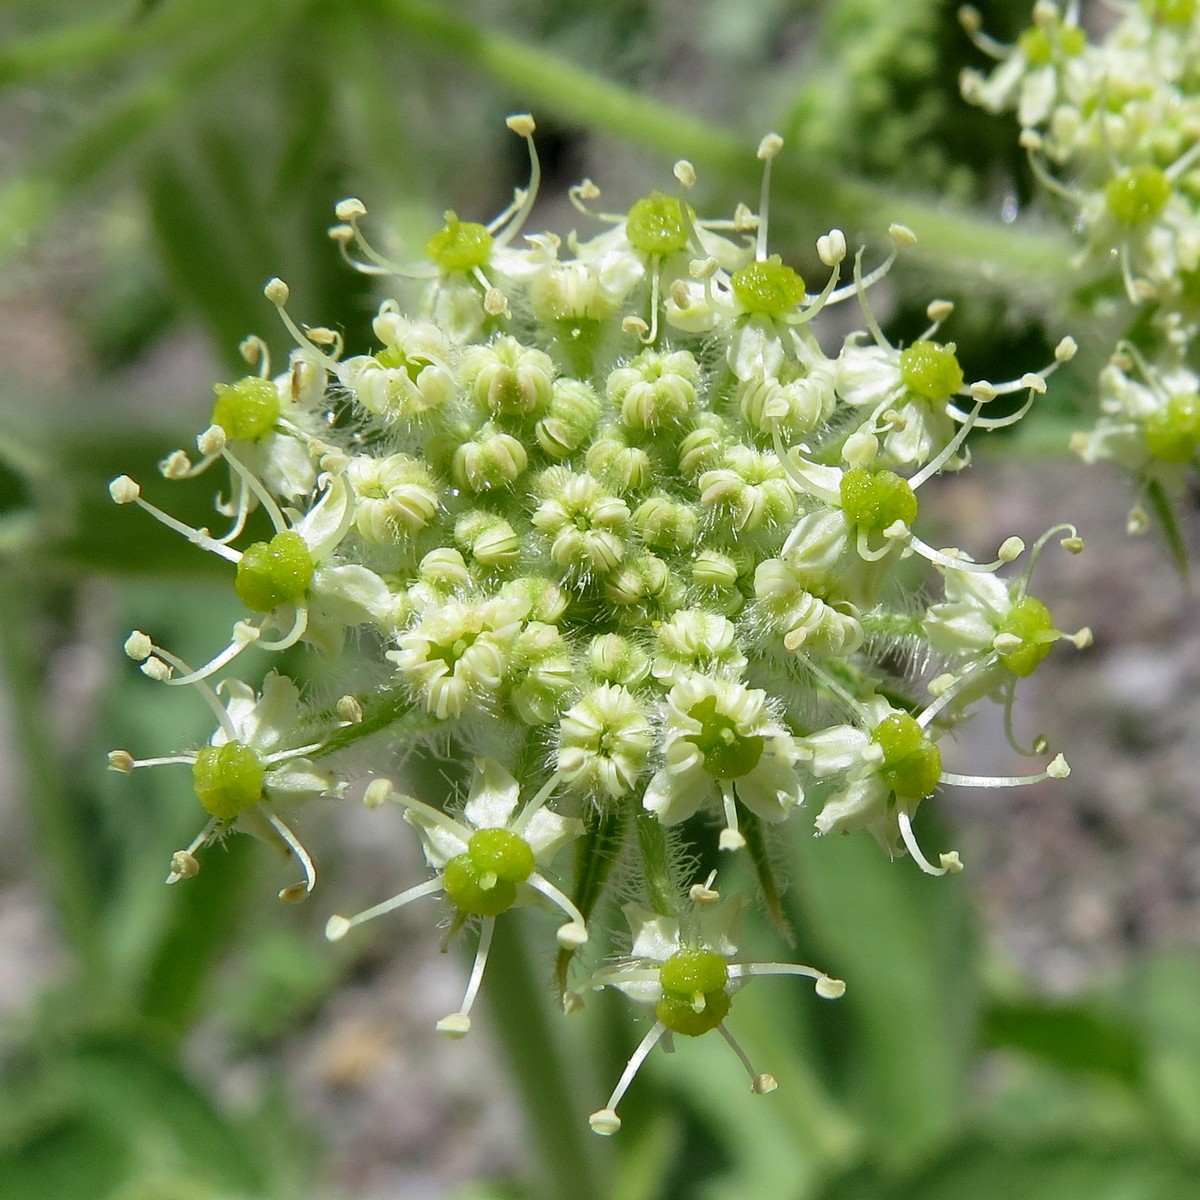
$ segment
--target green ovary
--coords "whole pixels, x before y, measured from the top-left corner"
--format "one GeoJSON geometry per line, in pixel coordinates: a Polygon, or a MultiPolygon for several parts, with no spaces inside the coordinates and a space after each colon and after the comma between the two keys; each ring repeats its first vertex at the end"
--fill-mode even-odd
{"type": "Polygon", "coordinates": [[[941,775],[941,756],[937,746],[926,737],[921,727],[915,719],[905,714],[894,714],[882,720],[873,732],[872,739],[883,750],[883,763],[880,776],[900,800],[923,800],[934,793],[941,775]]]}
{"type": "Polygon", "coordinates": [[[1027,596],[1012,606],[999,627],[999,633],[1015,636],[1021,640],[1022,645],[1013,651],[999,655],[1000,662],[1018,676],[1025,677],[1032,673],[1048,653],[1051,646],[1061,636],[1054,628],[1051,613],[1045,604],[1036,598],[1027,596]]]}
{"type": "Polygon", "coordinates": [[[910,526],[917,516],[918,504],[914,493],[906,480],[888,470],[872,472],[865,468],[853,468],[844,473],[840,486],[840,494],[842,510],[851,524],[870,532],[877,532],[887,528],[898,520],[910,526]]]}
{"type": "Polygon", "coordinates": [[[700,731],[685,738],[697,746],[704,758],[704,770],[716,779],[734,779],[747,775],[756,768],[761,758],[765,744],[765,737],[739,734],[734,719],[717,711],[717,699],[709,696],[692,707],[687,715],[701,724],[700,731]]]}
{"type": "Polygon", "coordinates": [[[536,866],[533,851],[525,841],[516,834],[501,828],[476,830],[468,843],[467,851],[450,860],[446,865],[444,873],[444,888],[450,899],[461,911],[475,915],[494,916],[504,912],[515,903],[517,885],[529,879],[536,866]]]}
{"type": "Polygon", "coordinates": [[[805,295],[805,284],[800,275],[790,267],[783,264],[779,256],[775,255],[763,261],[756,261],[735,272],[731,279],[732,291],[745,312],[752,314],[762,314],[775,318],[785,317],[803,302],[805,295]]]}
{"type": "Polygon", "coordinates": [[[255,377],[247,377],[232,385],[218,384],[213,388],[217,398],[210,423],[223,429],[231,440],[256,440],[273,428],[280,414],[279,394],[273,382],[255,377]]]}
{"type": "Polygon", "coordinates": [[[269,542],[256,543],[247,548],[238,564],[235,585],[237,593],[247,607],[256,612],[271,612],[285,602],[299,603],[304,597],[311,583],[314,566],[303,537],[293,531],[285,531],[275,535],[269,542]]]}
{"type": "Polygon", "coordinates": [[[256,751],[238,742],[229,742],[222,745],[204,747],[198,754],[193,769],[193,784],[195,792],[206,811],[220,820],[233,820],[244,810],[262,799],[264,783],[264,769],[256,751]]]}
{"type": "Polygon", "coordinates": [[[1153,413],[1144,424],[1144,437],[1147,450],[1153,458],[1169,463],[1184,463],[1192,460],[1200,447],[1200,394],[1179,394],[1170,398],[1165,409],[1153,413]]]}
{"type": "Polygon", "coordinates": [[[664,992],[656,1006],[656,1017],[671,1031],[687,1036],[698,1036],[718,1027],[728,1012],[731,1000],[726,988],[729,979],[727,964],[722,956],[713,951],[686,948],[675,953],[664,963],[660,971],[660,983],[664,992]]]}
{"type": "Polygon", "coordinates": [[[959,391],[964,385],[964,375],[955,354],[955,346],[951,344],[945,346],[926,340],[918,340],[901,352],[900,365],[901,380],[909,391],[930,400],[943,401],[959,391]]]}
{"type": "Polygon", "coordinates": [[[687,247],[689,239],[689,226],[695,215],[694,211],[678,198],[654,191],[648,196],[635,202],[630,209],[626,221],[626,233],[630,243],[637,251],[648,256],[665,255],[682,251],[687,247]]]}
{"type": "Polygon", "coordinates": [[[1166,173],[1146,163],[1122,172],[1109,181],[1105,188],[1105,195],[1107,206],[1117,220],[1128,226],[1144,224],[1154,219],[1163,211],[1171,192],[1171,185],[1166,173]]]}
{"type": "Polygon", "coordinates": [[[460,222],[454,212],[446,212],[444,227],[431,237],[426,246],[426,254],[442,271],[468,273],[484,266],[489,262],[494,242],[492,236],[482,224],[471,222],[460,222]]]}

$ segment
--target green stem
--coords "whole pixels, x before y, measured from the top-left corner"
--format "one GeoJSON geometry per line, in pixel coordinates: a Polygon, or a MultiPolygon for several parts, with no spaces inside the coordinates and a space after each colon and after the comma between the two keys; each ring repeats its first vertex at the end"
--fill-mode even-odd
{"type": "Polygon", "coordinates": [[[542,1193],[548,1198],[570,1197],[574,1200],[599,1200],[604,1193],[597,1176],[594,1147],[589,1146],[586,1120],[556,1033],[552,1028],[545,989],[539,985],[543,968],[529,956],[522,922],[512,913],[496,921],[485,992],[496,1018],[495,1025],[522,1097],[542,1182],[542,1193]]]}
{"type": "Polygon", "coordinates": [[[660,821],[650,813],[639,811],[635,819],[640,858],[640,863],[647,900],[652,910],[665,916],[673,916],[678,913],[679,902],[671,870],[669,849],[666,832],[660,821]]]}
{"type": "MultiPolygon", "coordinates": [[[[394,688],[380,694],[373,700],[363,705],[364,713],[362,720],[334,731],[319,749],[312,752],[309,757],[314,759],[332,754],[363,738],[397,725],[404,718],[409,718],[394,732],[399,736],[413,737],[434,730],[441,722],[428,713],[413,710],[408,689],[394,688]]],[[[317,724],[336,719],[333,710],[318,715],[317,724]]]]}
{"type": "MultiPolygon", "coordinates": [[[[392,17],[409,35],[442,50],[516,92],[521,101],[589,129],[606,131],[673,158],[686,157],[697,165],[756,188],[760,167],[752,144],[736,133],[719,129],[659,101],[636,93],[508,36],[483,29],[430,0],[377,0],[382,12],[392,17]]],[[[792,159],[776,161],[772,217],[821,231],[833,224],[874,234],[897,222],[913,228],[922,240],[911,253],[961,282],[982,283],[1010,292],[1061,294],[1072,249],[1066,235],[1032,232],[914,197],[901,198],[882,187],[836,175],[828,163],[792,159]]]]}
{"type": "Polygon", "coordinates": [[[46,879],[61,929],[77,955],[90,991],[97,997],[106,993],[108,982],[101,933],[101,903],[88,852],[88,836],[79,806],[73,803],[60,768],[59,753],[51,738],[38,657],[38,640],[33,617],[44,591],[33,577],[7,561],[0,587],[0,606],[5,616],[0,622],[0,648],[9,683],[17,745],[24,747],[24,793],[46,879]]]}

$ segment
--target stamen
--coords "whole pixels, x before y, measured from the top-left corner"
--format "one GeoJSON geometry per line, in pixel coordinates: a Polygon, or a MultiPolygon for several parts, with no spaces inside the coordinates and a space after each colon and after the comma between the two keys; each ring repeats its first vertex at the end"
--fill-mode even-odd
{"type": "Polygon", "coordinates": [[[304,874],[304,879],[300,882],[287,886],[279,892],[279,899],[290,903],[299,901],[312,892],[316,884],[317,874],[315,864],[292,830],[275,814],[266,811],[265,815],[268,822],[284,841],[299,863],[304,874]]]}
{"type": "Polygon", "coordinates": [[[726,826],[721,832],[719,839],[719,848],[723,851],[735,851],[744,847],[746,843],[745,838],[739,831],[735,794],[732,784],[722,780],[721,789],[726,826]]]}
{"type": "Polygon", "coordinates": [[[169,885],[176,883],[183,879],[192,877],[199,871],[199,865],[195,857],[195,852],[211,840],[220,823],[217,818],[211,818],[185,850],[178,851],[172,856],[170,872],[164,882],[169,885]]]}
{"type": "Polygon", "coordinates": [[[913,550],[930,561],[945,568],[978,574],[993,573],[1001,567],[1012,561],[1007,548],[1010,544],[1009,539],[1002,545],[999,558],[989,563],[978,563],[956,554],[937,550],[909,531],[908,541],[913,550]]]}
{"type": "MultiPolygon", "coordinates": [[[[286,284],[277,277],[268,281],[264,288],[264,297],[275,306],[282,322],[301,348],[310,352],[328,370],[336,374],[338,367],[337,360],[326,353],[302,331],[286,311],[286,306],[290,293],[286,284]]],[[[366,248],[360,235],[359,242],[366,248]]]]}
{"type": "Polygon", "coordinates": [[[556,939],[560,948],[567,950],[576,950],[588,941],[586,922],[580,911],[564,893],[539,873],[534,873],[528,880],[529,885],[557,905],[571,920],[556,931],[556,939]]]}
{"type": "Polygon", "coordinates": [[[134,503],[164,525],[183,536],[189,541],[235,564],[241,560],[241,554],[213,539],[207,530],[194,528],[180,521],[146,500],[141,495],[139,485],[127,476],[120,476],[109,484],[109,493],[116,504],[134,503]]]}
{"type": "Polygon", "coordinates": [[[260,629],[248,621],[239,621],[234,623],[232,643],[212,659],[204,666],[186,675],[169,678],[163,681],[173,686],[196,684],[218,671],[235,658],[249,645],[259,641],[260,629]]]}
{"type": "Polygon", "coordinates": [[[957,431],[955,435],[939,453],[920,471],[908,480],[909,487],[915,492],[922,484],[938,472],[961,447],[970,431],[976,423],[982,408],[982,403],[978,403],[957,431]]]}
{"type": "Polygon", "coordinates": [[[615,1108],[624,1095],[649,1053],[663,1036],[667,1029],[661,1022],[656,1021],[631,1056],[605,1107],[589,1116],[589,1125],[594,1132],[602,1136],[611,1136],[621,1128],[621,1122],[615,1108]]]}
{"type": "MultiPolygon", "coordinates": [[[[853,293],[857,298],[869,331],[877,345],[886,350],[893,352],[893,348],[883,333],[866,296],[866,289],[870,282],[862,277],[862,259],[865,247],[860,247],[855,256],[853,272],[853,293]]],[[[897,251],[894,247],[882,269],[884,274],[896,258],[897,251]]]]}
{"type": "Polygon", "coordinates": [[[230,741],[238,741],[238,733],[225,706],[220,700],[216,692],[179,657],[157,645],[152,645],[152,651],[184,674],[180,677],[172,678],[164,681],[173,685],[183,682],[191,682],[208,705],[218,721],[222,730],[230,741]]]}
{"type": "Polygon", "coordinates": [[[1003,788],[1024,786],[1041,782],[1047,779],[1063,779],[1070,775],[1070,768],[1063,754],[1058,754],[1041,773],[1025,776],[983,776],[965,775],[943,772],[940,777],[940,783],[958,786],[989,788],[1003,788]]]}
{"type": "Polygon", "coordinates": [[[744,964],[732,964],[727,968],[731,980],[758,976],[785,975],[799,976],[813,979],[815,983],[815,990],[820,997],[826,999],[838,999],[845,993],[845,982],[813,967],[803,964],[768,962],[757,962],[744,964]]]}
{"type": "Polygon", "coordinates": [[[388,798],[399,804],[405,809],[419,815],[425,822],[439,826],[460,840],[465,849],[472,835],[470,829],[441,810],[406,794],[393,792],[388,798]]]}
{"type": "Polygon", "coordinates": [[[840,265],[836,262],[832,267],[830,276],[821,292],[809,301],[809,297],[805,295],[805,300],[809,305],[799,313],[785,318],[786,323],[794,327],[802,325],[812,320],[831,302],[831,297],[835,295],[836,286],[840,276],[840,265]]]}
{"type": "Polygon", "coordinates": [[[751,1081],[751,1089],[754,1094],[766,1094],[775,1090],[778,1086],[777,1082],[773,1076],[756,1072],[746,1053],[723,1022],[717,1026],[718,1031],[733,1051],[749,1074],[751,1081]]]}
{"type": "Polygon", "coordinates": [[[406,890],[391,898],[348,918],[341,915],[331,916],[326,924],[325,935],[328,941],[337,941],[344,937],[352,928],[377,917],[391,912],[413,901],[441,890],[443,885],[443,875],[439,874],[433,878],[406,890]]]}
{"type": "Polygon", "coordinates": [[[759,215],[755,247],[755,260],[761,262],[767,258],[767,246],[771,169],[772,163],[783,148],[783,140],[776,134],[770,133],[761,140],[756,156],[764,163],[760,192],[759,215]]]}
{"type": "Polygon", "coordinates": [[[956,851],[943,852],[939,857],[940,867],[934,867],[923,854],[913,831],[909,812],[902,805],[897,812],[897,820],[903,841],[911,856],[924,873],[934,876],[941,876],[947,873],[956,873],[962,870],[962,864],[956,851]]]}
{"type": "MultiPolygon", "coordinates": [[[[540,163],[533,137],[536,127],[532,116],[527,113],[507,117],[506,126],[525,141],[530,159],[530,180],[527,188],[516,192],[514,197],[516,206],[511,215],[511,220],[496,239],[495,246],[506,246],[516,237],[530,215],[540,187],[541,173],[540,163]]],[[[501,225],[488,226],[490,232],[495,232],[501,225]]]]}
{"type": "Polygon", "coordinates": [[[272,640],[258,640],[258,644],[262,649],[273,652],[280,652],[289,648],[300,640],[306,631],[308,623],[308,607],[304,605],[297,605],[291,628],[283,637],[272,640]]]}
{"type": "Polygon", "coordinates": [[[257,477],[251,472],[232,454],[223,448],[220,453],[228,463],[232,470],[254,494],[263,506],[277,533],[285,531],[290,527],[274,499],[257,477]]]}
{"type": "Polygon", "coordinates": [[[436,1029],[445,1036],[456,1039],[464,1036],[470,1031],[471,1023],[469,1013],[479,990],[483,977],[495,926],[495,917],[489,916],[481,920],[480,937],[471,973],[463,1000],[458,1012],[443,1018],[436,1023],[436,1029]]]}
{"type": "Polygon", "coordinates": [[[543,807],[553,793],[559,782],[559,776],[556,774],[549,779],[513,821],[509,827],[512,832],[520,835],[526,827],[533,815],[543,807]]]}

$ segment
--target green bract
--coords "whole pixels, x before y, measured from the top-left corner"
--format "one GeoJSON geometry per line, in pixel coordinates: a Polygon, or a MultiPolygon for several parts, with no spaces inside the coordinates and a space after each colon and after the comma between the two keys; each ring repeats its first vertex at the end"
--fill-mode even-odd
{"type": "Polygon", "coordinates": [[[704,758],[704,770],[716,779],[736,779],[748,774],[757,767],[765,747],[765,737],[740,735],[733,719],[717,710],[717,697],[708,696],[693,706],[687,714],[702,725],[701,731],[685,738],[697,746],[704,758]]]}
{"type": "Polygon", "coordinates": [[[673,954],[660,969],[660,979],[663,995],[656,1005],[656,1016],[668,1029],[686,1036],[698,1036],[718,1027],[730,1008],[730,997],[725,989],[728,982],[728,967],[722,956],[711,950],[684,949],[673,954]]]}
{"type": "Polygon", "coordinates": [[[678,198],[656,191],[632,204],[627,217],[626,234],[630,243],[637,251],[649,256],[673,254],[686,249],[689,241],[690,225],[695,216],[694,210],[678,198]]]}
{"type": "Polygon", "coordinates": [[[1171,193],[1171,182],[1163,171],[1149,164],[1142,164],[1131,168],[1113,177],[1105,186],[1105,197],[1107,205],[1115,218],[1123,224],[1134,225],[1144,224],[1156,218],[1163,210],[1171,193]]]}
{"type": "Polygon", "coordinates": [[[844,472],[840,486],[841,505],[846,518],[854,526],[872,533],[884,530],[898,520],[910,526],[918,513],[918,503],[914,492],[907,482],[893,472],[885,470],[872,472],[866,468],[854,468],[844,472]]]}
{"type": "Polygon", "coordinates": [[[280,400],[276,385],[270,380],[254,377],[246,377],[231,385],[217,384],[213,388],[217,398],[210,422],[222,428],[231,440],[253,440],[262,436],[273,428],[280,414],[280,400]]]}
{"type": "Polygon", "coordinates": [[[806,292],[804,280],[793,268],[784,264],[779,256],[773,255],[763,261],[756,261],[733,273],[731,280],[733,293],[744,311],[751,314],[761,314],[774,318],[783,318],[803,303],[806,292]]]}
{"type": "Polygon", "coordinates": [[[914,718],[905,714],[894,714],[881,721],[872,734],[872,739],[883,750],[883,765],[880,775],[900,800],[922,800],[932,795],[936,788],[941,774],[941,756],[938,747],[926,737],[922,728],[914,718]]]}
{"type": "Polygon", "coordinates": [[[300,603],[311,584],[314,567],[307,545],[299,534],[291,530],[278,533],[270,541],[256,543],[247,548],[238,564],[235,585],[237,595],[254,612],[270,612],[285,603],[300,603]]]}
{"type": "Polygon", "coordinates": [[[958,392],[964,385],[964,374],[956,357],[954,344],[941,345],[927,340],[918,340],[900,353],[900,372],[902,382],[909,391],[930,400],[943,401],[958,392]]]}
{"type": "Polygon", "coordinates": [[[244,809],[262,800],[264,781],[264,768],[256,752],[248,746],[232,741],[219,746],[206,746],[198,752],[193,768],[193,784],[195,792],[204,808],[213,816],[221,820],[234,820],[244,809]]]}
{"type": "Polygon", "coordinates": [[[444,227],[431,237],[426,246],[426,255],[444,271],[468,273],[484,266],[489,262],[495,240],[484,225],[473,222],[461,222],[453,211],[446,211],[444,227]]]}
{"type": "Polygon", "coordinates": [[[1045,604],[1034,597],[1026,596],[1013,605],[1000,624],[998,632],[1020,638],[1023,644],[1017,649],[999,655],[1000,661],[1018,676],[1028,676],[1046,656],[1052,644],[1060,637],[1054,628],[1051,613],[1045,604]]]}
{"type": "Polygon", "coordinates": [[[1143,432],[1147,450],[1153,457],[1165,462],[1182,463],[1192,460],[1200,447],[1200,395],[1194,393],[1171,396],[1166,407],[1153,413],[1146,421],[1143,432]]]}

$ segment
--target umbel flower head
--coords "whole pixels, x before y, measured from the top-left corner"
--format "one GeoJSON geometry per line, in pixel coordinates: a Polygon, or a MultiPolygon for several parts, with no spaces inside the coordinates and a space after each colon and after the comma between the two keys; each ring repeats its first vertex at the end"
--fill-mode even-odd
{"type": "MultiPolygon", "coordinates": [[[[667,901],[709,850],[745,859],[769,903],[776,894],[774,839],[861,828],[934,873],[913,833],[913,813],[942,785],[1014,783],[946,772],[951,729],[981,702],[1004,702],[1062,635],[1010,567],[1025,551],[1013,536],[990,559],[923,539],[919,496],[969,461],[969,439],[1022,418],[1075,347],[1064,338],[1051,364],[1006,383],[975,379],[944,332],[953,308],[932,301],[929,327],[909,346],[889,341],[867,297],[916,235],[899,225],[883,231],[885,248],[851,248],[836,227],[815,238],[820,277],[807,282],[770,247],[769,182],[781,139],[764,137],[759,207],[708,218],[689,200],[694,168],[676,163],[673,185],[608,212],[590,180],[570,194],[587,227],[568,236],[527,230],[540,179],[531,117],[508,121],[529,149],[530,179],[491,222],[451,212],[423,246],[377,249],[360,199],[339,202],[330,235],[350,263],[383,283],[370,352],[346,357],[341,335],[293,317],[288,286],[272,279],[264,296],[295,342],[287,362],[273,366],[260,339],[242,344],[251,374],[221,386],[195,458],[176,450],[162,462],[163,483],[227,469],[222,534],[183,524],[124,475],[110,485],[114,501],[139,508],[222,561],[248,614],[198,670],[140,633],[129,650],[153,681],[196,688],[219,727],[207,746],[163,760],[113,752],[114,768],[186,763],[209,820],[194,844],[176,856],[172,879],[194,874],[199,846],[236,828],[284,842],[305,866],[307,891],[316,872],[282,814],[308,796],[338,797],[368,773],[367,802],[398,804],[421,841],[430,875],[356,915],[330,918],[329,939],[426,896],[441,895],[451,932],[477,925],[479,945],[461,1006],[438,1026],[452,1037],[467,1033],[497,921],[515,907],[552,907],[564,915],[550,944],[564,994],[612,986],[654,1007],[656,1022],[594,1126],[611,1133],[620,1096],[654,1043],[717,1029],[737,1048],[723,1023],[736,989],[758,974],[808,974],[827,997],[842,986],[813,967],[737,961],[733,930],[743,899],[718,902],[709,882],[678,912],[667,901]],[[308,694],[274,671],[259,689],[226,677],[294,647],[318,650],[308,694]],[[602,915],[622,899],[633,935],[631,951],[572,987],[577,957],[611,948],[602,915]],[[441,761],[470,787],[409,795],[404,764],[419,754],[441,761]],[[863,327],[838,341],[822,340],[819,317],[830,306],[855,306],[863,327]],[[938,664],[933,679],[904,669],[904,662],[938,664]],[[341,698],[330,706],[325,672],[334,672],[341,698]]],[[[1064,774],[1060,757],[1032,779],[1064,774]]]]}
{"type": "MultiPolygon", "coordinates": [[[[1111,459],[1136,474],[1142,493],[1170,529],[1170,497],[1180,494],[1195,469],[1200,441],[1200,404],[1193,365],[1200,326],[1200,213],[1195,170],[1200,153],[1194,121],[1200,76],[1200,10],[1193,0],[1152,0],[1110,5],[1116,14],[1099,37],[1090,37],[1080,20],[1080,3],[1037,0],[1030,25],[1013,45],[1003,45],[981,33],[981,15],[969,7],[960,11],[965,28],[980,49],[998,63],[990,73],[968,71],[961,80],[965,97],[996,113],[1015,109],[1030,166],[1056,210],[1067,215],[1082,245],[1075,265],[1089,272],[1079,285],[1110,326],[1123,321],[1124,331],[1099,379],[1099,413],[1093,430],[1077,433],[1070,443],[1086,462],[1111,459]]],[[[1130,530],[1140,532],[1147,520],[1139,502],[1130,514],[1130,530]]]]}

